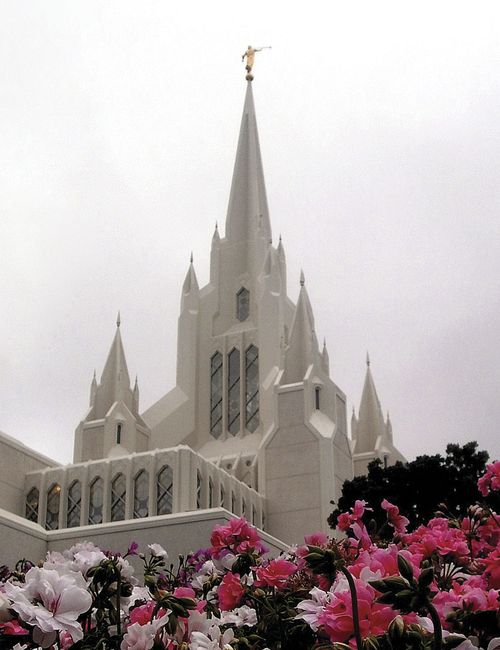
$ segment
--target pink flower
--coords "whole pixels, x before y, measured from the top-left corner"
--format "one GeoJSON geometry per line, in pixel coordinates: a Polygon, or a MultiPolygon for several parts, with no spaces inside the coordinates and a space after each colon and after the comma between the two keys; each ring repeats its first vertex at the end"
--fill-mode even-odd
{"type": "Polygon", "coordinates": [[[337,528],[341,531],[346,532],[349,528],[351,524],[351,517],[349,513],[345,512],[340,514],[337,519],[337,528]]]}
{"type": "MultiPolygon", "coordinates": [[[[142,605],[131,610],[129,616],[132,624],[138,623],[140,625],[145,625],[151,622],[154,610],[156,606],[156,602],[153,600],[151,600],[146,603],[142,605]]],[[[164,609],[160,609],[157,614],[158,616],[162,616],[166,613],[164,609]]]]}
{"type": "Polygon", "coordinates": [[[486,473],[479,479],[478,484],[478,488],[482,495],[487,496],[491,490],[495,491],[500,490],[500,461],[495,461],[494,463],[487,465],[486,469],[486,473]]]}
{"type": "Polygon", "coordinates": [[[272,560],[265,566],[259,567],[256,572],[256,577],[255,584],[258,586],[272,586],[282,590],[285,587],[289,577],[297,571],[297,566],[293,563],[282,558],[277,558],[272,560]]]}
{"type": "Polygon", "coordinates": [[[409,520],[405,517],[399,514],[399,508],[389,502],[384,498],[381,504],[382,509],[386,510],[387,514],[387,518],[389,523],[394,529],[398,534],[402,534],[406,533],[406,528],[409,524],[409,520]]]}
{"type": "Polygon", "coordinates": [[[28,634],[28,630],[24,629],[19,623],[16,619],[14,619],[0,624],[0,634],[9,635],[24,635],[28,634]]]}
{"type": "Polygon", "coordinates": [[[463,564],[467,562],[469,557],[469,550],[464,532],[456,528],[450,528],[448,520],[444,518],[434,518],[429,521],[427,526],[420,526],[411,534],[405,536],[405,541],[408,545],[409,551],[420,553],[426,558],[430,557],[434,552],[457,564],[463,564]]]}
{"type": "Polygon", "coordinates": [[[190,587],[177,587],[173,592],[173,596],[179,598],[190,598],[194,599],[196,598],[195,591],[190,587]]]}
{"type": "Polygon", "coordinates": [[[215,526],[211,536],[212,553],[215,558],[221,557],[224,551],[228,549],[236,553],[241,553],[257,551],[260,554],[267,550],[260,539],[256,528],[252,526],[242,517],[238,519],[232,519],[225,525],[215,526]]]}
{"type": "Polygon", "coordinates": [[[489,586],[494,589],[500,589],[500,549],[497,548],[485,559],[483,561],[485,568],[485,575],[488,581],[489,586]]]}
{"type": "MultiPolygon", "coordinates": [[[[318,622],[329,636],[332,642],[348,642],[354,635],[352,601],[349,589],[332,593],[330,602],[325,605],[323,611],[318,617],[318,622]]],[[[371,634],[376,635],[384,633],[387,627],[397,614],[391,607],[373,602],[375,598],[375,590],[358,579],[355,579],[358,601],[358,609],[361,635],[364,639],[371,634]]]]}
{"type": "Polygon", "coordinates": [[[328,536],[324,533],[319,531],[309,535],[304,536],[305,543],[308,545],[317,546],[321,546],[325,545],[328,541],[328,536]]]}
{"type": "Polygon", "coordinates": [[[218,593],[220,609],[226,611],[233,609],[240,604],[244,592],[244,588],[241,584],[239,575],[228,572],[224,577],[218,588],[218,593]]]}

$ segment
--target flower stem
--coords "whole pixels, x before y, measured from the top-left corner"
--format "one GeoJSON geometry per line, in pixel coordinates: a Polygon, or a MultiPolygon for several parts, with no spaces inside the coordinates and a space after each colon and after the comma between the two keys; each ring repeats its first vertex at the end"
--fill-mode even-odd
{"type": "Polygon", "coordinates": [[[433,625],[434,631],[434,650],[441,650],[442,646],[442,628],[440,619],[437,611],[433,605],[429,602],[427,606],[433,625]]]}
{"type": "Polygon", "coordinates": [[[359,619],[358,601],[357,596],[356,588],[354,580],[350,572],[344,567],[340,569],[345,576],[348,582],[351,596],[353,613],[353,622],[354,630],[356,641],[357,650],[362,650],[363,644],[360,630],[359,619]]]}

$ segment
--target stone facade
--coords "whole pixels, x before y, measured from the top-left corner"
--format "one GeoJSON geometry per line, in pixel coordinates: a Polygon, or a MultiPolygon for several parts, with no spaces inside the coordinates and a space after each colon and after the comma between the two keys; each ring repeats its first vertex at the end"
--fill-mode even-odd
{"type": "Polygon", "coordinates": [[[359,413],[352,421],[353,440],[348,438],[345,394],[330,377],[328,351],[318,346],[312,309],[302,272],[296,305],[287,295],[286,255],[281,240],[273,246],[251,83],[248,82],[227,214],[224,238],[216,227],[212,238],[209,283],[200,288],[191,259],[181,293],[178,339],[176,385],[141,415],[137,381],[131,386],[118,318],[115,336],[99,382],[94,375],[91,385],[89,409],[75,431],[74,464],[62,467],[11,441],[7,455],[20,471],[9,479],[2,507],[31,521],[24,534],[38,529],[37,544],[44,535],[66,532],[65,540],[91,534],[105,537],[128,521],[154,519],[156,527],[173,527],[181,514],[196,513],[198,525],[214,511],[243,516],[275,538],[289,542],[300,541],[306,532],[326,529],[332,501],[340,498],[342,482],[365,470],[368,461],[376,457],[390,463],[403,458],[393,444],[391,423],[383,418],[369,366],[359,413]]]}

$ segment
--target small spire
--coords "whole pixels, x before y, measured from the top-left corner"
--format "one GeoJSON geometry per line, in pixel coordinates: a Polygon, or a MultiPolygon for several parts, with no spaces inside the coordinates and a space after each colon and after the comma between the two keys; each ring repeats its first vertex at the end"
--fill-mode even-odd
{"type": "Polygon", "coordinates": [[[304,286],[305,284],[305,276],[303,271],[301,268],[300,277],[300,286],[304,286]]]}
{"type": "Polygon", "coordinates": [[[119,328],[121,324],[121,318],[120,311],[118,311],[116,323],[117,327],[119,328]]]}
{"type": "Polygon", "coordinates": [[[281,245],[282,241],[282,236],[280,232],[279,237],[279,242],[281,245]]]}
{"type": "Polygon", "coordinates": [[[93,381],[96,382],[96,369],[94,369],[93,377],[93,381]]]}
{"type": "Polygon", "coordinates": [[[191,265],[193,262],[193,251],[191,251],[190,260],[191,265]]]}
{"type": "Polygon", "coordinates": [[[369,353],[367,350],[366,359],[366,363],[367,367],[370,367],[370,358],[369,353]]]}
{"type": "Polygon", "coordinates": [[[137,373],[135,377],[134,389],[135,391],[138,387],[138,378],[137,373]]]}

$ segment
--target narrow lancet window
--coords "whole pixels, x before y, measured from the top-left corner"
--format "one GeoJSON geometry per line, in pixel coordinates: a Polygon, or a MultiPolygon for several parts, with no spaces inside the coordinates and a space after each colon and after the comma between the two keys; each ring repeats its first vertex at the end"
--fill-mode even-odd
{"type": "Polygon", "coordinates": [[[200,473],[198,469],[197,474],[197,478],[196,499],[196,505],[199,510],[202,506],[202,478],[200,473]]]}
{"type": "Polygon", "coordinates": [[[321,391],[320,387],[315,387],[315,408],[316,410],[320,410],[320,395],[321,391]]]}
{"type": "Polygon", "coordinates": [[[149,500],[149,476],[147,470],[141,470],[136,476],[134,483],[134,501],[133,518],[143,518],[148,516],[149,512],[148,504],[149,500]]]}
{"type": "Polygon", "coordinates": [[[223,358],[220,352],[216,352],[211,358],[211,374],[210,397],[210,430],[213,437],[218,438],[222,432],[222,418],[223,382],[223,358]]]}
{"type": "Polygon", "coordinates": [[[173,473],[172,469],[169,465],[165,465],[160,471],[157,476],[157,514],[159,515],[172,514],[173,498],[173,473]]]}
{"type": "Polygon", "coordinates": [[[122,428],[122,424],[120,423],[118,423],[116,427],[116,444],[121,444],[121,438],[122,428]]]}
{"type": "Polygon", "coordinates": [[[125,519],[126,489],[126,481],[125,477],[122,473],[118,473],[114,478],[111,484],[111,521],[120,521],[125,519]]]}
{"type": "Polygon", "coordinates": [[[245,321],[249,316],[250,304],[249,291],[245,288],[241,288],[237,294],[237,307],[236,311],[237,319],[241,322],[245,321]]]}
{"type": "Polygon", "coordinates": [[[89,509],[88,524],[100,524],[103,520],[103,506],[104,500],[103,483],[103,479],[99,477],[96,477],[90,486],[89,495],[89,509]]]}
{"type": "Polygon", "coordinates": [[[225,490],[223,485],[221,483],[220,488],[220,505],[221,507],[225,507],[225,490]]]}
{"type": "Polygon", "coordinates": [[[240,351],[234,347],[228,356],[228,432],[235,436],[240,430],[240,351]]]}
{"type": "Polygon", "coordinates": [[[209,509],[214,507],[214,502],[213,504],[214,498],[214,490],[213,483],[211,478],[209,478],[208,487],[208,505],[209,509]]]}
{"type": "Polygon", "coordinates": [[[256,346],[252,345],[246,350],[245,359],[245,383],[246,405],[246,429],[250,432],[254,432],[257,428],[259,424],[259,379],[258,356],[258,350],[256,346]]]}
{"type": "Polygon", "coordinates": [[[39,492],[38,488],[34,487],[29,492],[26,498],[26,503],[25,514],[25,518],[36,523],[38,520],[39,498],[39,492]]]}
{"type": "Polygon", "coordinates": [[[56,483],[57,484],[52,485],[47,494],[46,523],[46,530],[55,530],[59,528],[60,495],[61,489],[60,485],[56,483]]]}
{"type": "Polygon", "coordinates": [[[81,499],[82,493],[80,481],[76,480],[71,483],[71,484],[68,490],[67,503],[67,526],[68,528],[80,526],[81,504],[81,499]]]}

